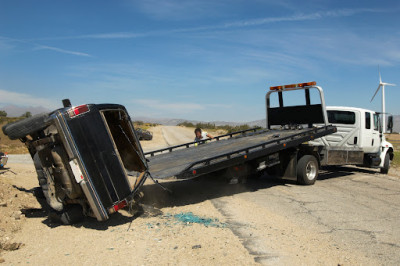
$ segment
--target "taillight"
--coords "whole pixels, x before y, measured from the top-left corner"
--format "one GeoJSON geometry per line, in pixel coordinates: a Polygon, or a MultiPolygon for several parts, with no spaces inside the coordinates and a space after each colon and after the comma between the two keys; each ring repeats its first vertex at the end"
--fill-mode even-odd
{"type": "Polygon", "coordinates": [[[68,110],[68,114],[70,118],[72,118],[76,116],[81,115],[90,111],[88,105],[79,105],[81,106],[73,107],[72,108],[68,110]]]}
{"type": "Polygon", "coordinates": [[[116,204],[112,207],[109,209],[110,213],[112,213],[116,212],[121,209],[127,206],[127,201],[125,200],[122,201],[116,204]]]}

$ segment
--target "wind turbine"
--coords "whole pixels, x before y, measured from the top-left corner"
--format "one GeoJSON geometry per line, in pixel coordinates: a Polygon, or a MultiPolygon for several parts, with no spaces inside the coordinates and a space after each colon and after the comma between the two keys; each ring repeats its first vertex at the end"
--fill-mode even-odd
{"type": "Polygon", "coordinates": [[[381,87],[382,89],[382,130],[384,134],[386,131],[386,121],[385,102],[385,86],[396,86],[395,84],[387,83],[382,82],[380,71],[380,69],[378,66],[379,78],[379,82],[380,82],[378,87],[370,102],[372,102],[374,98],[378,92],[381,87]]]}

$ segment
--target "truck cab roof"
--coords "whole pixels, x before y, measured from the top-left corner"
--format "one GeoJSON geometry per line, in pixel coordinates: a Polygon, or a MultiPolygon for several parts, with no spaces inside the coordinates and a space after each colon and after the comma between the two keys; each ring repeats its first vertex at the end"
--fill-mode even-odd
{"type": "Polygon", "coordinates": [[[375,111],[367,109],[355,107],[338,106],[328,106],[326,107],[327,111],[331,110],[335,110],[352,111],[369,112],[375,113],[375,111]]]}

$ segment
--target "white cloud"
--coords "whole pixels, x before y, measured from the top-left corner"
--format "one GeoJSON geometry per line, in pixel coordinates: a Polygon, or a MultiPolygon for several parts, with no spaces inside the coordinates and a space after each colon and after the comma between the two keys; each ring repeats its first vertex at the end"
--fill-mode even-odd
{"type": "Polygon", "coordinates": [[[8,42],[4,40],[3,41],[0,37],[0,51],[3,50],[11,50],[11,49],[15,47],[8,42]]]}
{"type": "Polygon", "coordinates": [[[58,105],[53,101],[49,99],[36,97],[29,94],[13,92],[5,90],[0,90],[0,103],[4,105],[10,105],[27,106],[31,106],[35,107],[39,106],[47,108],[55,109],[58,105]]]}
{"type": "Polygon", "coordinates": [[[129,3],[135,10],[139,10],[143,13],[147,15],[156,19],[180,20],[185,19],[191,20],[199,18],[220,16],[222,15],[219,6],[223,5],[222,1],[204,0],[199,1],[195,0],[175,1],[177,0],[165,0],[161,1],[157,0],[144,0],[138,1],[134,0],[129,3]]]}
{"type": "Polygon", "coordinates": [[[51,50],[60,53],[73,55],[78,56],[91,57],[91,55],[86,53],[75,51],[60,48],[56,47],[39,44],[28,40],[23,40],[1,36],[0,37],[0,50],[3,49],[11,49],[15,47],[10,44],[11,43],[16,43],[29,45],[35,47],[32,49],[37,50],[51,50]]]}
{"type": "Polygon", "coordinates": [[[61,53],[74,55],[79,56],[90,57],[92,56],[86,53],[74,51],[62,49],[60,48],[48,46],[42,45],[38,45],[33,49],[36,50],[48,50],[55,51],[61,53]]]}
{"type": "Polygon", "coordinates": [[[366,13],[375,13],[390,12],[390,10],[361,8],[356,8],[352,9],[342,9],[327,11],[321,11],[308,14],[296,14],[288,16],[278,17],[269,17],[257,19],[251,19],[231,22],[213,25],[209,25],[186,28],[179,28],[167,30],[150,31],[141,33],[127,32],[115,32],[96,34],[79,35],[75,36],[41,38],[36,40],[51,40],[74,39],[123,39],[140,38],[152,36],[157,36],[173,34],[177,33],[194,32],[213,30],[221,30],[234,28],[253,27],[282,22],[292,22],[316,20],[331,18],[352,16],[357,14],[366,13]]]}

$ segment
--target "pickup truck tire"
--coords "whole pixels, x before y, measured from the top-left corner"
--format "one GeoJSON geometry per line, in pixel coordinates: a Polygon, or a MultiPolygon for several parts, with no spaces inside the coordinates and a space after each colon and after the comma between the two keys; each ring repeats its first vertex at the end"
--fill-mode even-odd
{"type": "Polygon", "coordinates": [[[313,185],[317,179],[319,170],[318,160],[314,157],[316,156],[308,155],[304,155],[298,160],[297,167],[297,182],[302,185],[313,185]]]}
{"type": "Polygon", "coordinates": [[[31,134],[35,132],[43,129],[47,126],[45,122],[49,115],[48,113],[42,113],[22,120],[5,125],[2,129],[5,135],[6,135],[12,140],[19,139],[31,134]]]}
{"type": "Polygon", "coordinates": [[[390,167],[390,157],[389,153],[386,153],[384,160],[384,163],[383,168],[380,169],[380,172],[383,174],[388,174],[390,167]]]}

